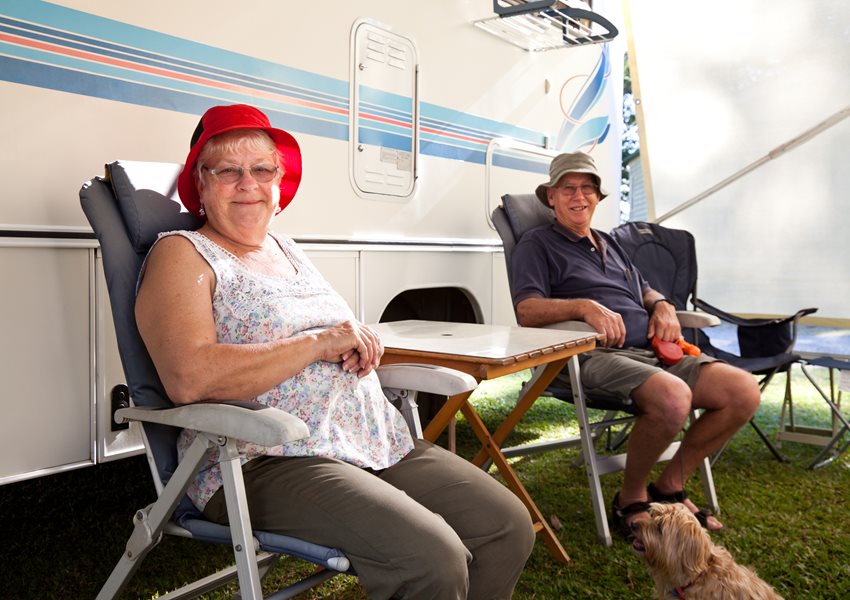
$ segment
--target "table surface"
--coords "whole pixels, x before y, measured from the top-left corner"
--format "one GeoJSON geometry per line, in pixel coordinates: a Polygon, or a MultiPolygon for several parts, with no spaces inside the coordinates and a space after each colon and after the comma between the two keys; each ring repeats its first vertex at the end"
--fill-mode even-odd
{"type": "Polygon", "coordinates": [[[370,325],[379,335],[385,348],[400,352],[440,354],[454,356],[463,356],[470,360],[503,364],[525,360],[530,356],[545,354],[588,343],[596,337],[593,333],[577,331],[434,321],[407,320],[370,325]]]}

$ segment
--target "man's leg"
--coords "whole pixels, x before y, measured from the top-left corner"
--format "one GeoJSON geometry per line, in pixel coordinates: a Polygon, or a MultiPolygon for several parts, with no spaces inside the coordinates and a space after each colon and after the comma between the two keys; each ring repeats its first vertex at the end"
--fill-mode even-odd
{"type": "MultiPolygon", "coordinates": [[[[714,362],[700,366],[693,393],[693,407],[703,409],[703,413],[687,430],[679,450],[654,483],[662,493],[670,493],[684,489],[685,482],[698,467],[702,460],[718,449],[752,418],[760,403],[760,391],[753,375],[724,363],[714,362]]],[[[720,523],[711,517],[708,528],[713,529],[720,527],[720,523]]],[[[698,509],[687,499],[685,503],[693,512],[698,509]]]]}
{"type": "MultiPolygon", "coordinates": [[[[691,409],[691,390],[685,382],[671,374],[658,370],[632,391],[631,395],[641,413],[636,419],[635,424],[629,436],[623,482],[619,498],[619,506],[623,507],[635,502],[648,501],[647,486],[649,475],[661,455],[682,429],[691,409]]],[[[645,513],[635,518],[649,518],[645,513]]]]}
{"type": "MultiPolygon", "coordinates": [[[[691,403],[691,390],[687,383],[680,378],[663,370],[652,352],[634,349],[615,350],[607,349],[597,349],[588,354],[581,367],[581,377],[592,406],[594,398],[623,403],[625,410],[629,402],[633,402],[631,409],[636,407],[639,411],[627,445],[627,458],[622,487],[616,502],[619,508],[624,508],[634,503],[648,501],[647,484],[650,473],[663,452],[679,433],[689,414],[691,403]]],[[[624,519],[631,522],[635,518],[648,518],[648,514],[640,512],[624,519]]]]}

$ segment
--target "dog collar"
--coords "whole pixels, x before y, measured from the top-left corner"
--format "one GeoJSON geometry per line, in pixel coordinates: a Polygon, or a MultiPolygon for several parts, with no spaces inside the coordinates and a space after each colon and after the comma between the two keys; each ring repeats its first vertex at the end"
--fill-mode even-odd
{"type": "Polygon", "coordinates": [[[674,588],[671,592],[671,593],[674,597],[679,598],[685,599],[684,591],[692,585],[690,584],[689,584],[682,587],[674,588]]]}

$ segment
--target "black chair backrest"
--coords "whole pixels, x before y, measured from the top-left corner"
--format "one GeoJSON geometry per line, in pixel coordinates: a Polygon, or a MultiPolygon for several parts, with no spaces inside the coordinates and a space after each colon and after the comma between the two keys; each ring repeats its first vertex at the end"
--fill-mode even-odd
{"type": "Polygon", "coordinates": [[[685,230],[670,229],[654,223],[636,222],[629,222],[615,228],[609,233],[621,246],[651,287],[673,301],[678,310],[688,310],[687,302],[695,296],[697,281],[697,264],[694,237],[685,230]]]}
{"type": "Polygon", "coordinates": [[[491,216],[492,220],[497,232],[502,240],[507,264],[509,287],[513,290],[511,278],[511,258],[513,249],[524,233],[534,228],[544,225],[553,223],[555,220],[553,211],[545,207],[534,194],[507,194],[502,196],[502,206],[496,207],[491,216]]]}
{"type": "MultiPolygon", "coordinates": [[[[161,232],[179,229],[197,229],[201,223],[183,208],[176,195],[176,178],[181,166],[173,164],[120,161],[106,165],[106,175],[85,183],[80,191],[81,206],[99,241],[120,357],[132,401],[138,406],[155,407],[172,407],[136,326],[134,311],[136,287],[141,266],[148,251],[161,232]]],[[[174,428],[145,424],[145,432],[161,481],[166,483],[176,467],[176,438],[180,431],[174,428]]]]}

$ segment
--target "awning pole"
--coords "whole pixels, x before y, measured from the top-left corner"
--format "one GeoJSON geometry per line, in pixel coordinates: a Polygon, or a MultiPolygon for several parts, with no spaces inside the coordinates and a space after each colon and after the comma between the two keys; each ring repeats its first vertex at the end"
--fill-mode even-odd
{"type": "Polygon", "coordinates": [[[694,205],[752,171],[757,169],[768,162],[775,159],[818,135],[844,119],[850,115],[850,107],[849,105],[808,130],[785,143],[778,146],[769,152],[763,157],[757,160],[696,196],[684,202],[675,208],[656,218],[654,222],[659,223],[677,214],[694,205]]]}

